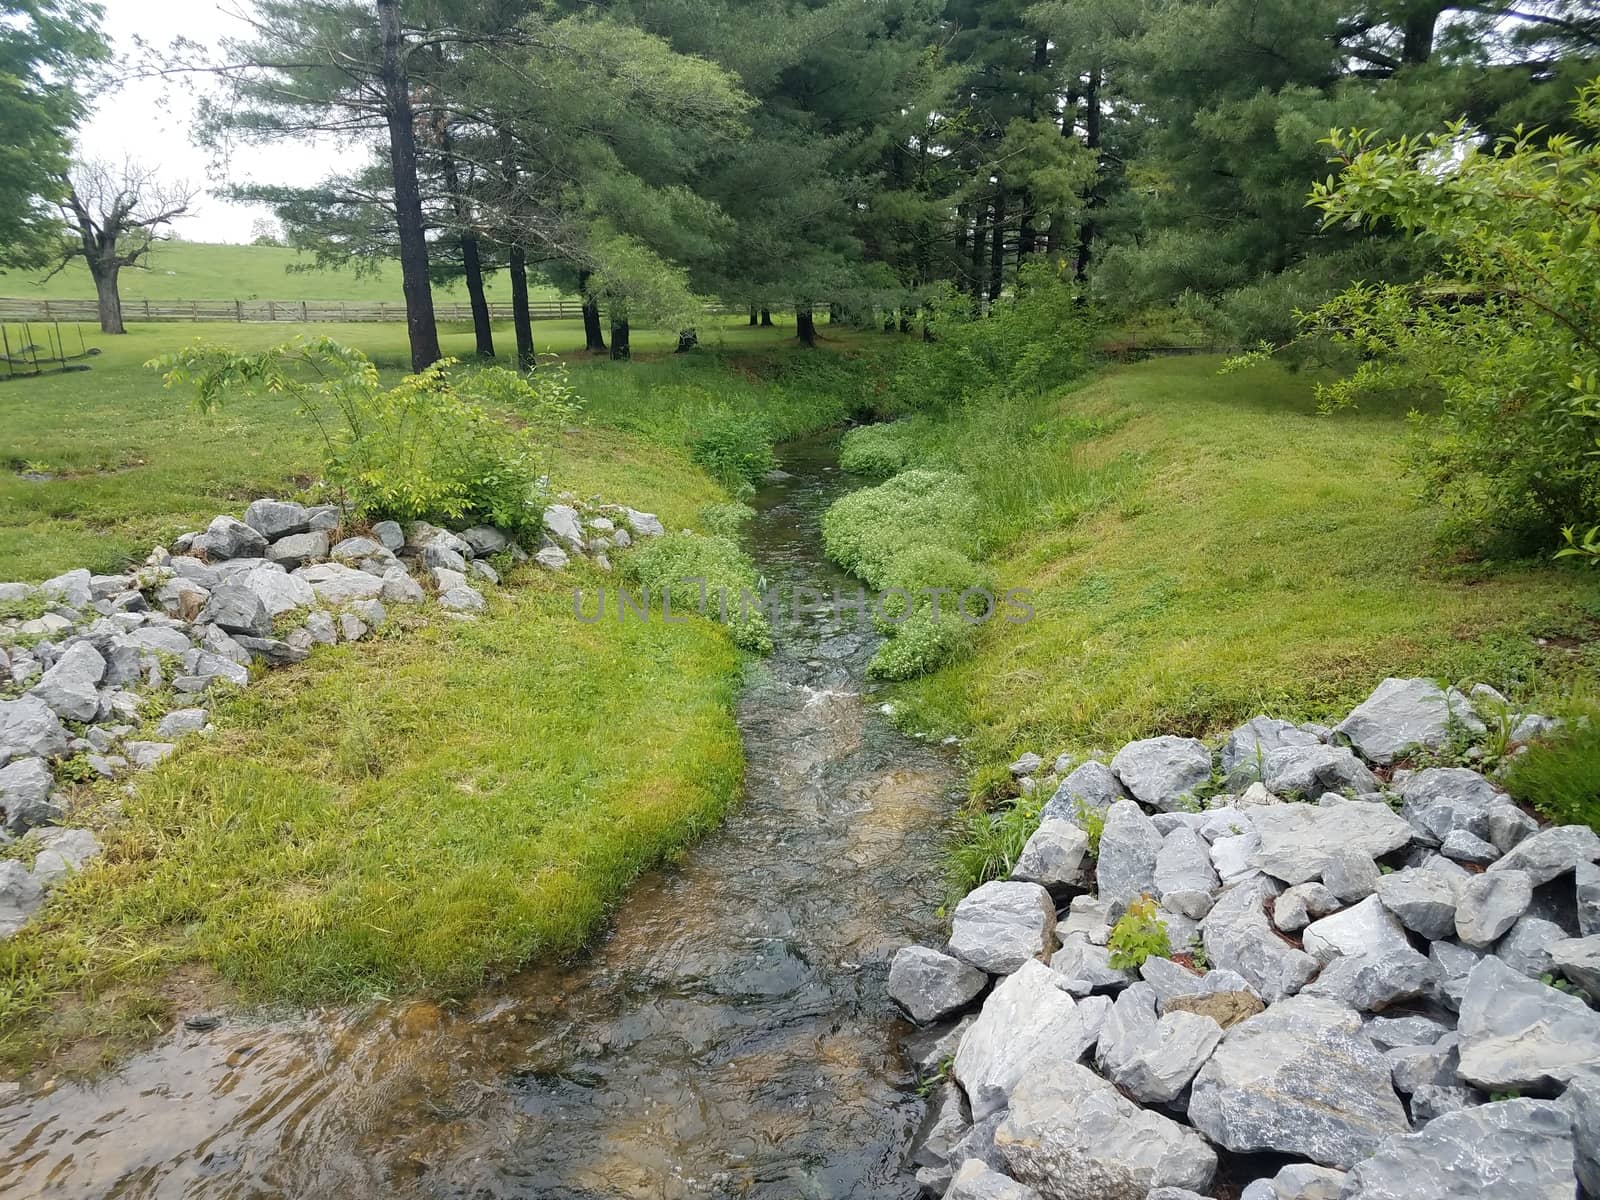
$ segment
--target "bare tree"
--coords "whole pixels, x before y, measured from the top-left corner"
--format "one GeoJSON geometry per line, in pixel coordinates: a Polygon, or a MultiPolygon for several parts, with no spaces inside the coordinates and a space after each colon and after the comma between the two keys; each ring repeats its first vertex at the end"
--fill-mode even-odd
{"type": "Polygon", "coordinates": [[[67,193],[59,205],[75,236],[65,244],[55,274],[79,257],[85,261],[96,286],[102,330],[108,334],[125,334],[119,290],[119,274],[124,267],[141,267],[154,244],[164,238],[173,221],[187,212],[198,190],[184,183],[162,184],[153,171],[128,160],[118,167],[99,160],[75,164],[65,181],[67,193]]]}

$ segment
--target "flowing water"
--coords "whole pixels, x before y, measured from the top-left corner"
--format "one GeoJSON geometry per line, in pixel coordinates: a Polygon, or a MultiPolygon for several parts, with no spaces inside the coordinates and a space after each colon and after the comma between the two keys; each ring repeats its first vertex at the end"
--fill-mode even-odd
{"type": "MultiPolygon", "coordinates": [[[[174,1033],[93,1083],[27,1090],[0,1106],[0,1195],[96,1197],[433,1197],[642,1198],[741,1197],[875,1200],[915,1195],[904,1155],[923,1108],[897,1045],[906,1030],[884,994],[887,959],[900,944],[929,938],[941,887],[936,841],[952,799],[953,768],[942,754],[892,732],[859,695],[874,642],[869,630],[818,619],[777,628],[779,648],[747,684],[738,710],[748,762],[744,804],[676,868],[647,876],[616,913],[612,929],[580,963],[531,971],[457,1014],[412,1004],[174,1033]]],[[[832,464],[833,443],[821,438],[786,447],[784,478],[758,495],[749,546],[768,581],[855,589],[822,559],[817,523],[826,504],[849,485],[832,464]]]]}

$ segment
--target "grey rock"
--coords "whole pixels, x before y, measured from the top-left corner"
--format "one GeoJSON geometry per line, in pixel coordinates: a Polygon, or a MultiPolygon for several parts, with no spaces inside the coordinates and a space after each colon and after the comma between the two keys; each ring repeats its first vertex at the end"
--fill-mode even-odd
{"type": "Polygon", "coordinates": [[[904,1039],[903,1049],[920,1077],[924,1078],[940,1073],[954,1055],[966,1031],[976,1019],[976,1013],[964,1016],[954,1023],[913,1031],[904,1039]]]}
{"type": "Polygon", "coordinates": [[[1574,1150],[1570,1115],[1561,1105],[1536,1100],[1514,1099],[1444,1114],[1418,1132],[1387,1139],[1370,1158],[1351,1169],[1341,1200],[1481,1200],[1485,1197],[1515,1197],[1519,1200],[1572,1200],[1574,1189],[1574,1150]]]}
{"type": "Polygon", "coordinates": [[[1023,1079],[1014,1090],[1008,1115],[996,1133],[996,1144],[1015,1179],[1038,1188],[1052,1200],[1143,1200],[1152,1189],[1164,1187],[1207,1189],[1216,1171],[1216,1155],[1194,1131],[1132,1102],[1090,1070],[1066,1058],[1042,1065],[1023,1079]]]}
{"type": "Polygon", "coordinates": [[[1600,1194],[1600,1076],[1586,1074],[1576,1077],[1562,1097],[1562,1102],[1572,1116],[1575,1154],[1575,1172],[1586,1194],[1592,1197],[1600,1194]]]}
{"type": "MultiPolygon", "coordinates": [[[[551,537],[566,543],[567,547],[581,553],[585,540],[585,533],[577,511],[570,506],[558,504],[547,507],[543,512],[542,521],[544,528],[551,537]]],[[[634,533],[641,532],[636,527],[634,533]]]]}
{"type": "MultiPolygon", "coordinates": [[[[331,547],[330,554],[335,560],[359,562],[373,558],[383,560],[387,566],[394,565],[392,552],[378,541],[364,536],[353,536],[342,540],[331,547]]],[[[460,558],[453,551],[443,550],[455,558],[460,558]]],[[[426,559],[427,547],[423,552],[426,559]]]]}
{"type": "Polygon", "coordinates": [[[1064,778],[1041,813],[1044,819],[1075,820],[1075,814],[1080,803],[1088,810],[1107,811],[1115,802],[1129,798],[1129,794],[1109,766],[1099,762],[1090,761],[1082,764],[1064,778]]]}
{"type": "Polygon", "coordinates": [[[1319,882],[1308,882],[1288,888],[1277,897],[1273,909],[1273,921],[1277,928],[1285,932],[1296,933],[1305,928],[1312,920],[1328,915],[1340,908],[1340,901],[1327,886],[1319,882]]]}
{"type": "Polygon", "coordinates": [[[123,574],[121,575],[91,575],[89,582],[90,594],[94,600],[107,600],[133,589],[134,579],[132,575],[123,574]]]}
{"type": "Polygon", "coordinates": [[[946,1080],[938,1085],[929,1100],[923,1122],[915,1137],[911,1163],[918,1168],[919,1183],[942,1194],[958,1164],[951,1161],[955,1147],[972,1127],[959,1089],[946,1080]]]}
{"type": "Polygon", "coordinates": [[[1465,881],[1457,893],[1456,932],[1459,939],[1468,946],[1480,948],[1489,946],[1507,932],[1532,903],[1533,891],[1531,879],[1525,872],[1490,870],[1465,881]]]}
{"type": "Polygon", "coordinates": [[[468,574],[481,578],[492,584],[498,585],[502,582],[500,575],[488,562],[475,559],[468,564],[468,574]]]}
{"type": "Polygon", "coordinates": [[[1111,905],[1096,895],[1080,895],[1071,899],[1067,920],[1058,926],[1058,934],[1063,940],[1076,935],[1081,935],[1094,944],[1103,946],[1107,943],[1112,925],[1111,905]]]}
{"type": "Polygon", "coordinates": [[[1376,891],[1377,898],[1409,930],[1431,940],[1448,937],[1455,931],[1456,898],[1460,883],[1452,877],[1426,868],[1411,868],[1380,877],[1376,891]]]}
{"type": "Polygon", "coordinates": [[[167,615],[187,621],[197,620],[209,597],[209,590],[193,581],[180,576],[166,582],[157,592],[157,602],[167,615]]]}
{"type": "Polygon", "coordinates": [[[251,661],[250,654],[237,638],[229,635],[215,626],[205,626],[197,647],[243,667],[248,667],[251,661]]]}
{"type": "Polygon", "coordinates": [[[1169,1104],[1181,1094],[1221,1041],[1222,1029],[1213,1018],[1186,1011],[1176,1011],[1157,1017],[1154,990],[1146,984],[1127,989],[1118,999],[1102,1029],[1096,1062],[1102,1072],[1128,1096],[1145,1104],[1169,1104]]]}
{"type": "Polygon", "coordinates": [[[1431,962],[1407,943],[1400,942],[1366,954],[1336,957],[1313,982],[1305,987],[1302,994],[1327,997],[1351,1008],[1364,1012],[1381,1010],[1402,1001],[1424,996],[1435,983],[1435,968],[1431,962]]]}
{"type": "Polygon", "coordinates": [[[661,536],[665,531],[661,521],[653,514],[638,511],[627,507],[623,512],[627,523],[634,535],[645,537],[661,536]]]}
{"type": "Polygon", "coordinates": [[[1056,913],[1048,892],[1037,884],[993,880],[980,886],[960,901],[953,915],[949,950],[955,956],[991,974],[1006,974],[1047,954],[1053,948],[1056,913]]]}
{"type": "Polygon", "coordinates": [[[1410,1112],[1414,1124],[1420,1127],[1442,1115],[1485,1103],[1488,1099],[1487,1095],[1477,1089],[1458,1085],[1421,1085],[1413,1092],[1410,1099],[1410,1112]]]}
{"type": "Polygon", "coordinates": [[[1063,939],[1062,947],[1050,957],[1050,969],[1061,978],[1059,986],[1078,999],[1097,991],[1113,991],[1126,986],[1138,977],[1132,970],[1112,967],[1109,962],[1109,952],[1104,946],[1095,944],[1081,934],[1063,939]]]}
{"type": "Polygon", "coordinates": [[[1164,1013],[1172,1000],[1231,991],[1249,990],[1249,984],[1244,978],[1231,970],[1215,968],[1201,975],[1167,958],[1151,957],[1138,969],[1141,980],[1154,990],[1158,1011],[1164,1013]]]}
{"type": "Polygon", "coordinates": [[[1179,828],[1167,835],[1163,840],[1155,862],[1154,881],[1157,895],[1164,906],[1195,920],[1203,919],[1212,907],[1213,894],[1222,885],[1212,865],[1210,848],[1199,834],[1188,828],[1179,828]]]}
{"type": "Polygon", "coordinates": [[[1231,886],[1243,880],[1261,873],[1255,865],[1262,841],[1253,826],[1247,823],[1242,826],[1243,833],[1215,837],[1210,848],[1213,866],[1223,886],[1231,886]]]}
{"type": "Polygon", "coordinates": [[[378,521],[372,528],[372,536],[385,548],[392,552],[398,553],[404,546],[406,541],[404,532],[398,523],[391,520],[378,521]]]}
{"type": "Polygon", "coordinates": [[[1305,929],[1302,940],[1305,951],[1325,964],[1337,956],[1354,956],[1378,952],[1400,945],[1409,945],[1400,921],[1381,902],[1377,896],[1372,896],[1353,906],[1313,922],[1305,929]]]}
{"type": "Polygon", "coordinates": [[[98,686],[105,677],[106,661],[91,643],[85,641],[75,643],[65,650],[29,693],[45,704],[61,718],[85,722],[95,720],[100,704],[98,686]]]}
{"type": "Polygon", "coordinates": [[[1471,971],[1483,957],[1482,952],[1452,941],[1437,941],[1430,944],[1428,955],[1435,968],[1435,997],[1447,1008],[1458,1012],[1464,998],[1467,981],[1471,971]]]}
{"type": "Polygon", "coordinates": [[[1162,810],[1170,810],[1192,799],[1195,791],[1210,780],[1212,765],[1210,751],[1198,739],[1161,736],[1127,743],[1113,758],[1111,767],[1122,783],[1136,799],[1162,810]]]}
{"type": "Polygon", "coordinates": [[[324,603],[335,606],[343,605],[355,600],[377,597],[383,591],[383,581],[374,575],[337,563],[322,563],[300,568],[292,574],[310,584],[316,596],[324,603]]]}
{"type": "Polygon", "coordinates": [[[231,582],[222,585],[212,592],[209,602],[201,615],[201,621],[214,624],[228,632],[260,637],[270,635],[272,628],[272,617],[258,593],[240,584],[231,582]]]}
{"type": "Polygon", "coordinates": [[[1391,1065],[1392,1081],[1397,1091],[1404,1095],[1411,1095],[1424,1086],[1447,1087],[1456,1085],[1459,1065],[1459,1035],[1450,1032],[1431,1045],[1398,1047],[1387,1051],[1385,1055],[1391,1065]]]}
{"type": "Polygon", "coordinates": [[[1478,772],[1464,768],[1429,768],[1409,773],[1401,784],[1402,814],[1417,831],[1419,838],[1429,845],[1437,846],[1453,831],[1462,830],[1480,838],[1487,836],[1490,809],[1508,804],[1508,799],[1478,772]]]}
{"type": "Polygon", "coordinates": [[[953,957],[925,947],[912,945],[900,949],[892,960],[888,980],[888,993],[917,1023],[928,1024],[964,1007],[976,997],[989,982],[985,973],[953,957]]]}
{"type": "Polygon", "coordinates": [[[1175,1187],[1160,1187],[1152,1189],[1145,1195],[1144,1200],[1208,1200],[1205,1196],[1190,1189],[1175,1187]]]}
{"type": "Polygon", "coordinates": [[[466,575],[462,572],[443,567],[432,567],[427,569],[429,578],[436,592],[442,594],[458,587],[467,586],[466,575]]]}
{"type": "Polygon", "coordinates": [[[310,529],[310,515],[306,508],[298,504],[263,498],[252,502],[245,510],[244,523],[271,542],[289,536],[302,534],[310,529]]]}
{"type": "Polygon", "coordinates": [[[1232,779],[1237,775],[1242,779],[1246,776],[1251,779],[1263,779],[1266,756],[1272,751],[1286,747],[1317,745],[1321,739],[1289,722],[1259,715],[1231,731],[1222,748],[1220,759],[1222,771],[1232,779]]]}
{"type": "Polygon", "coordinates": [[[1053,887],[1077,884],[1083,874],[1088,845],[1088,835],[1073,823],[1065,820],[1044,820],[1030,837],[1018,857],[1011,873],[1011,879],[1053,887]]]}
{"type": "Polygon", "coordinates": [[[1375,859],[1404,847],[1412,838],[1411,826],[1383,804],[1334,799],[1320,805],[1284,804],[1252,810],[1252,822],[1262,841],[1254,863],[1262,870],[1289,885],[1302,883],[1322,876],[1334,849],[1359,851],[1375,859]]]}
{"type": "Polygon", "coordinates": [[[167,567],[175,573],[175,578],[186,578],[208,590],[221,581],[217,568],[196,557],[179,555],[171,558],[167,567]]]}
{"type": "Polygon", "coordinates": [[[501,531],[492,527],[479,525],[462,531],[461,537],[477,556],[488,556],[508,549],[511,544],[510,538],[501,531]]]}
{"type": "Polygon", "coordinates": [[[1329,792],[1362,794],[1378,790],[1378,780],[1348,747],[1318,744],[1306,746],[1285,746],[1268,753],[1265,760],[1265,776],[1262,781],[1270,793],[1281,796],[1319,796],[1329,792]]]}
{"type": "Polygon", "coordinates": [[[202,730],[209,721],[209,712],[203,708],[186,708],[172,711],[162,718],[157,727],[157,735],[164,739],[172,739],[202,730]]]}
{"type": "Polygon", "coordinates": [[[943,1200],[1042,1200],[1038,1192],[1015,1181],[977,1159],[967,1159],[956,1171],[943,1200]]]}
{"type": "Polygon", "coordinates": [[[19,860],[0,860],[0,938],[7,938],[14,934],[42,907],[44,900],[43,890],[19,860]]]}
{"type": "Polygon", "coordinates": [[[0,809],[4,809],[6,829],[17,835],[38,825],[48,824],[60,819],[64,810],[53,800],[54,778],[47,764],[42,759],[29,757],[17,760],[0,769],[0,809]]]}
{"type": "Polygon", "coordinates": [[[337,630],[331,615],[322,611],[315,611],[307,615],[305,630],[315,643],[325,645],[335,645],[338,640],[337,630]]]}
{"type": "Polygon", "coordinates": [[[370,632],[370,627],[353,612],[346,611],[337,615],[338,627],[341,640],[348,642],[360,641],[370,632]]]}
{"type": "Polygon", "coordinates": [[[1346,1169],[1371,1154],[1384,1138],[1410,1129],[1405,1112],[1391,1085],[1389,1063],[1364,1034],[1359,1016],[1351,1009],[1319,996],[1292,996],[1230,1029],[1194,1081],[1188,1112],[1191,1123],[1215,1143],[1237,1153],[1268,1151],[1307,1158],[1321,1165],[1346,1169]]]}
{"type": "Polygon", "coordinates": [[[1111,904],[1117,915],[1133,900],[1144,894],[1154,894],[1156,861],[1164,840],[1135,801],[1119,800],[1108,809],[1100,841],[1096,875],[1100,897],[1111,904]]]}
{"type": "Polygon", "coordinates": [[[1510,732],[1509,739],[1512,743],[1524,743],[1546,737],[1558,731],[1564,723],[1559,719],[1537,714],[1522,714],[1510,732]]]}
{"type": "Polygon", "coordinates": [[[386,620],[387,614],[381,602],[375,599],[353,601],[347,607],[349,612],[355,615],[369,626],[374,628],[380,625],[386,620]]]}
{"type": "Polygon", "coordinates": [[[1094,1047],[1112,1002],[1099,996],[1078,1003],[1057,985],[1057,978],[1044,965],[1030,960],[996,986],[984,1003],[978,1017],[962,1039],[951,1070],[969,1099],[974,1120],[981,1120],[1007,1107],[1018,1082],[1049,1064],[1076,1061],[1094,1047]]]}
{"type": "Polygon", "coordinates": [[[1272,1180],[1274,1200],[1338,1200],[1347,1173],[1335,1169],[1302,1163],[1294,1163],[1284,1166],[1272,1180]]]}
{"type": "Polygon", "coordinates": [[[149,769],[170,755],[176,748],[175,744],[149,741],[127,741],[123,747],[130,764],[139,769],[149,769]]]}
{"type": "Polygon", "coordinates": [[[237,644],[251,656],[261,659],[269,665],[275,667],[285,666],[304,661],[308,656],[308,648],[283,639],[269,638],[257,638],[241,634],[236,639],[237,644]]]}
{"type": "Polygon", "coordinates": [[[1600,1004],[1600,936],[1591,935],[1586,937],[1561,939],[1549,944],[1547,950],[1551,966],[1579,988],[1593,1001],[1600,1004]]]}
{"type": "Polygon", "coordinates": [[[1201,926],[1203,942],[1210,962],[1217,967],[1233,971],[1246,979],[1262,1000],[1271,1004],[1297,992],[1317,974],[1318,960],[1283,940],[1272,928],[1263,908],[1266,899],[1279,893],[1277,885],[1263,876],[1235,885],[1220,896],[1201,926]]]}
{"type": "Polygon", "coordinates": [[[544,569],[557,571],[562,570],[569,564],[570,559],[566,552],[556,546],[550,546],[540,549],[534,556],[535,563],[544,569]]]}
{"type": "Polygon", "coordinates": [[[339,506],[329,505],[308,507],[308,528],[314,531],[330,532],[338,529],[342,523],[342,514],[339,506]]]}
{"type": "Polygon", "coordinates": [[[465,612],[481,612],[486,610],[487,604],[481,592],[469,586],[459,584],[439,596],[439,605],[448,611],[465,612]]]}
{"type": "Polygon", "coordinates": [[[267,550],[267,558],[271,561],[282,565],[291,570],[306,564],[316,562],[328,557],[330,548],[327,534],[322,531],[312,531],[287,536],[273,543],[267,550]]]}
{"type": "Polygon", "coordinates": [[[1036,753],[1026,752],[1008,766],[1013,779],[1032,775],[1037,772],[1043,763],[1042,757],[1036,753]]]}
{"type": "Polygon", "coordinates": [[[1488,870],[1489,874],[1510,871],[1525,872],[1535,887],[1544,884],[1563,874],[1574,871],[1580,863],[1591,862],[1600,857],[1600,837],[1587,825],[1567,825],[1548,828],[1520,841],[1488,870]]]}
{"type": "Polygon", "coordinates": [[[37,589],[39,593],[56,600],[70,608],[80,610],[88,608],[94,598],[92,589],[90,571],[80,568],[58,575],[39,584],[37,589]]]}
{"type": "Polygon", "coordinates": [[[269,540],[258,531],[232,517],[218,516],[211,522],[206,531],[195,538],[192,548],[202,553],[212,562],[265,555],[269,540]]]}
{"type": "Polygon", "coordinates": [[[425,593],[420,583],[409,575],[403,566],[396,565],[385,572],[381,579],[382,586],[380,594],[383,601],[390,603],[407,604],[422,604],[426,599],[425,593]]]}
{"type": "Polygon", "coordinates": [[[1495,947],[1494,954],[1512,968],[1533,979],[1538,979],[1552,972],[1552,946],[1569,938],[1568,931],[1559,924],[1525,912],[1495,947]]]}
{"type": "Polygon", "coordinates": [[[1335,734],[1344,736],[1368,761],[1385,766],[1417,748],[1436,749],[1444,748],[1459,731],[1480,736],[1486,731],[1464,696],[1452,688],[1448,693],[1431,680],[1387,678],[1336,727],[1335,734]]]}
{"type": "Polygon", "coordinates": [[[1375,1017],[1365,1023],[1364,1029],[1375,1046],[1381,1050],[1390,1050],[1398,1047],[1427,1046],[1435,1044],[1449,1031],[1446,1026],[1428,1017],[1419,1015],[1407,1015],[1392,1017],[1375,1017]]]}
{"type": "Polygon", "coordinates": [[[1441,845],[1441,853],[1451,860],[1479,865],[1487,865],[1497,860],[1502,853],[1495,845],[1463,829],[1456,829],[1446,835],[1441,845]]]}
{"type": "Polygon", "coordinates": [[[1497,805],[1489,810],[1487,839],[1503,854],[1508,852],[1538,831],[1538,824],[1532,817],[1512,805],[1497,805]]]}
{"type": "Polygon", "coordinates": [[[1492,956],[1486,956],[1473,968],[1467,980],[1458,1028],[1461,1039],[1461,1079],[1490,1092],[1515,1091],[1550,1094],[1587,1069],[1600,1068],[1600,1017],[1581,1000],[1523,975],[1492,956]]]}
{"type": "Polygon", "coordinates": [[[71,829],[56,827],[38,827],[29,831],[23,842],[36,848],[32,877],[45,891],[56,887],[70,875],[82,869],[85,864],[102,853],[96,836],[88,829],[71,829]]]}
{"type": "Polygon", "coordinates": [[[176,628],[148,626],[132,630],[116,639],[114,644],[132,646],[144,652],[183,655],[193,648],[188,638],[176,628]]]}

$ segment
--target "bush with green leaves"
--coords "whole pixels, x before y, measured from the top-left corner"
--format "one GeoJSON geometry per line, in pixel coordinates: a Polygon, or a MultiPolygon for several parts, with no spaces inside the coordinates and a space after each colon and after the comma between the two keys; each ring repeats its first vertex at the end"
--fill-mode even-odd
{"type": "Polygon", "coordinates": [[[839,464],[844,471],[874,478],[886,478],[903,470],[909,465],[914,445],[908,418],[897,422],[860,426],[847,432],[840,443],[839,464]]]}
{"type": "Polygon", "coordinates": [[[662,596],[670,587],[674,613],[687,613],[699,607],[704,584],[704,615],[721,620],[725,613],[727,627],[736,645],[755,653],[768,654],[774,648],[769,623],[756,602],[741,604],[743,593],[757,594],[758,582],[754,569],[735,542],[725,537],[683,531],[649,539],[621,561],[625,580],[649,596],[653,613],[659,614],[662,596]]]}
{"type": "Polygon", "coordinates": [[[1150,895],[1144,895],[1129,903],[1126,910],[1113,927],[1107,945],[1109,951],[1108,962],[1113,969],[1125,970],[1140,968],[1149,957],[1168,958],[1172,953],[1166,924],[1160,917],[1157,902],[1150,895]]]}
{"type": "MultiPolygon", "coordinates": [[[[515,532],[537,528],[541,506],[538,482],[545,466],[534,434],[486,406],[452,376],[453,360],[444,360],[385,389],[373,364],[362,353],[324,338],[298,338],[261,352],[245,353],[202,342],[148,364],[164,372],[167,387],[192,386],[203,409],[214,410],[232,394],[251,391],[290,397],[322,433],[326,479],[363,518],[480,520],[515,532]]],[[[536,410],[542,404],[537,385],[530,380],[516,386],[496,378],[488,392],[499,403],[517,400],[536,410]]]]}
{"type": "Polygon", "coordinates": [[[897,627],[893,635],[882,643],[869,665],[868,672],[871,677],[889,681],[904,681],[931,672],[972,652],[975,644],[974,627],[952,611],[942,611],[936,620],[930,608],[919,609],[897,627]]]}
{"type": "Polygon", "coordinates": [[[1521,130],[1484,145],[1464,121],[1431,135],[1381,142],[1368,130],[1335,131],[1328,140],[1341,171],[1311,192],[1328,226],[1396,227],[1436,255],[1441,267],[1415,284],[1358,284],[1306,317],[1302,339],[1327,339],[1360,360],[1348,376],[1318,388],[1325,409],[1341,408],[1374,393],[1438,399],[1414,412],[1415,462],[1428,495],[1449,507],[1455,535],[1516,550],[1551,547],[1563,526],[1585,528],[1600,521],[1600,270],[1600,81],[1581,90],[1575,116],[1586,137],[1521,130]]]}
{"type": "Polygon", "coordinates": [[[905,472],[876,487],[861,489],[842,498],[829,508],[822,522],[824,547],[829,557],[876,588],[888,586],[892,564],[897,557],[916,545],[946,546],[969,556],[976,554],[977,501],[965,479],[946,472],[918,469],[905,472]]]}
{"type": "Polygon", "coordinates": [[[758,413],[721,409],[704,415],[690,442],[692,459],[724,485],[736,491],[748,491],[776,466],[773,429],[766,418],[758,413]]]}
{"type": "Polygon", "coordinates": [[[1555,738],[1530,745],[1525,752],[1514,758],[1504,777],[1505,786],[1514,798],[1531,806],[1545,818],[1557,824],[1586,824],[1600,831],[1600,723],[1591,720],[1574,723],[1555,738]]]}
{"type": "Polygon", "coordinates": [[[700,523],[711,534],[736,541],[742,534],[745,527],[755,515],[755,510],[742,502],[733,501],[708,505],[700,511],[700,523]]]}

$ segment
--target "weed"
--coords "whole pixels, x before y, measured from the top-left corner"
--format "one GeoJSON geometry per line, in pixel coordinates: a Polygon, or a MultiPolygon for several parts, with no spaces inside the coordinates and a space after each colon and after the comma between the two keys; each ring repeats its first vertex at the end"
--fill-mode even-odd
{"type": "Polygon", "coordinates": [[[1131,902],[1112,930],[1107,945],[1109,950],[1108,963],[1113,969],[1137,969],[1150,957],[1170,957],[1171,951],[1166,923],[1160,918],[1157,902],[1147,894],[1131,902]]]}

